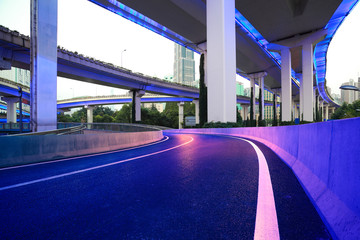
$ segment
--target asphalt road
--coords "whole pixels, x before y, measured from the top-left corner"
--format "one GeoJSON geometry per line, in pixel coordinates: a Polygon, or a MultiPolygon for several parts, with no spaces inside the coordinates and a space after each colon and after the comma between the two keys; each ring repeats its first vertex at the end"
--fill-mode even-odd
{"type": "Polygon", "coordinates": [[[158,143],[138,148],[98,155],[74,158],[50,163],[25,166],[0,170],[0,239],[254,239],[255,226],[267,235],[266,225],[275,228],[281,239],[331,239],[324,224],[291,170],[269,149],[262,144],[253,141],[265,157],[271,180],[272,189],[260,198],[262,173],[259,175],[259,159],[254,147],[247,141],[223,136],[175,134],[158,143]],[[259,219],[267,219],[268,213],[259,218],[259,206],[265,205],[257,199],[264,199],[269,202],[271,193],[274,199],[275,219],[261,224],[259,219]]]}

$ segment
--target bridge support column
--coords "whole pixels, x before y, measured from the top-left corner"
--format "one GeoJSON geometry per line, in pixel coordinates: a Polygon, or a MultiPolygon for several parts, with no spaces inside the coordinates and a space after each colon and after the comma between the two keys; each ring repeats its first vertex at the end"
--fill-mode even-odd
{"type": "Polygon", "coordinates": [[[300,82],[299,97],[299,113],[298,118],[299,116],[300,120],[304,120],[302,119],[301,119],[303,115],[303,110],[304,98],[303,89],[304,87],[302,74],[297,74],[297,78],[298,78],[300,82]]]}
{"type": "Polygon", "coordinates": [[[94,110],[95,106],[87,106],[89,105],[85,106],[85,107],[87,110],[87,123],[90,123],[87,126],[88,129],[91,129],[92,127],[92,125],[91,125],[93,122],[93,108],[94,110]]]}
{"type": "Polygon", "coordinates": [[[236,60],[235,37],[235,0],[207,0],[206,6],[207,16],[207,76],[208,98],[208,122],[214,121],[227,122],[236,122],[236,113],[234,110],[236,107],[236,60]]]}
{"type": "Polygon", "coordinates": [[[2,100],[6,102],[7,104],[7,123],[16,123],[17,121],[16,108],[16,104],[19,100],[19,98],[17,97],[2,97],[2,100]]]}
{"type": "Polygon", "coordinates": [[[179,104],[178,102],[179,110],[179,129],[182,129],[183,128],[184,116],[184,102],[180,102],[179,104]]]}
{"type": "Polygon", "coordinates": [[[252,113],[253,119],[250,119],[251,121],[256,119],[255,114],[255,108],[256,104],[255,97],[255,76],[250,75],[249,78],[250,76],[250,95],[251,93],[250,98],[252,94],[252,101],[253,105],[251,108],[251,101],[250,104],[250,117],[252,113]]]}
{"type": "Polygon", "coordinates": [[[30,50],[31,90],[31,98],[30,102],[31,106],[31,117],[32,131],[36,132],[49,130],[57,128],[57,0],[31,0],[31,46],[30,50]]]}
{"type": "Polygon", "coordinates": [[[133,116],[132,121],[133,123],[142,121],[141,120],[141,98],[145,93],[145,91],[143,90],[131,90],[133,91],[128,91],[131,93],[132,97],[133,111],[136,111],[131,115],[133,116]]]}
{"type": "Polygon", "coordinates": [[[291,95],[292,95],[291,86],[292,81],[291,80],[291,53],[289,48],[283,48],[281,51],[281,103],[282,117],[281,121],[291,121],[291,102],[292,104],[291,95]]]}
{"type": "Polygon", "coordinates": [[[329,108],[328,104],[326,104],[325,109],[325,120],[327,121],[329,117],[329,108]]]}
{"type": "Polygon", "coordinates": [[[302,100],[303,119],[305,121],[313,121],[313,104],[314,100],[313,95],[313,48],[312,43],[307,43],[302,46],[302,69],[303,73],[301,87],[302,85],[302,98],[300,98],[300,103],[302,100]]]}
{"type": "Polygon", "coordinates": [[[193,100],[193,102],[195,105],[195,123],[198,124],[200,123],[199,114],[199,100],[193,100]]]}
{"type": "Polygon", "coordinates": [[[243,119],[244,121],[247,120],[248,114],[248,106],[246,105],[242,105],[243,109],[243,119]]]}

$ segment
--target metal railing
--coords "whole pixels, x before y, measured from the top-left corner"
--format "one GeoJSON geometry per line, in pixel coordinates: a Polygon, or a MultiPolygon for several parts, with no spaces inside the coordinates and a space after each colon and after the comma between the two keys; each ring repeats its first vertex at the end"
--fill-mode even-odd
{"type": "Polygon", "coordinates": [[[66,127],[58,129],[48,131],[36,132],[26,133],[22,134],[10,135],[8,136],[23,136],[42,135],[59,135],[78,134],[83,134],[85,129],[86,129],[86,126],[81,124],[77,124],[76,126],[66,127]]]}
{"type": "Polygon", "coordinates": [[[161,131],[163,127],[148,125],[140,124],[120,123],[86,123],[87,129],[88,130],[106,131],[113,132],[138,132],[157,131],[161,131]]]}
{"type": "MultiPolygon", "coordinates": [[[[19,131],[20,127],[20,123],[0,123],[0,130],[5,131],[19,131]]],[[[29,131],[31,130],[30,125],[30,123],[23,123],[23,131],[29,131]]]]}

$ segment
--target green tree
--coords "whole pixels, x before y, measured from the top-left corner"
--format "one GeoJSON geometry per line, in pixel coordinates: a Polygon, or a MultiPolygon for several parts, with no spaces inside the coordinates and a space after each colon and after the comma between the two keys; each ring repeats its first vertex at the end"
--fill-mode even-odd
{"type": "Polygon", "coordinates": [[[73,122],[73,120],[71,116],[63,113],[61,113],[57,115],[57,121],[60,122],[73,122]]]}
{"type": "Polygon", "coordinates": [[[350,104],[344,102],[342,106],[336,109],[334,113],[331,116],[332,119],[343,119],[347,118],[360,117],[360,112],[358,111],[356,111],[360,109],[360,100],[358,100],[350,104]]]}
{"type": "Polygon", "coordinates": [[[176,102],[168,102],[170,103],[166,103],[165,109],[161,114],[164,119],[163,126],[166,126],[172,128],[178,128],[178,124],[179,120],[178,119],[179,112],[179,108],[176,102]]]}
{"type": "Polygon", "coordinates": [[[272,126],[277,126],[277,113],[276,109],[277,111],[276,100],[276,95],[274,92],[273,97],[273,121],[272,126]]]}
{"type": "Polygon", "coordinates": [[[207,102],[207,88],[205,84],[205,80],[204,61],[204,54],[202,54],[200,60],[199,73],[200,71],[200,79],[199,88],[200,86],[199,92],[200,90],[199,97],[199,114],[200,126],[202,126],[208,121],[207,116],[208,103],[207,102]]]}
{"type": "Polygon", "coordinates": [[[236,122],[240,124],[238,125],[242,125],[243,123],[243,121],[241,115],[237,106],[236,107],[236,117],[237,121],[236,122]]]}
{"type": "Polygon", "coordinates": [[[74,112],[72,115],[73,122],[87,122],[87,109],[84,108],[84,107],[79,110],[74,112]]]}
{"type": "Polygon", "coordinates": [[[131,112],[132,104],[124,104],[120,110],[115,112],[114,115],[114,121],[120,123],[130,123],[131,121],[131,112]]]}

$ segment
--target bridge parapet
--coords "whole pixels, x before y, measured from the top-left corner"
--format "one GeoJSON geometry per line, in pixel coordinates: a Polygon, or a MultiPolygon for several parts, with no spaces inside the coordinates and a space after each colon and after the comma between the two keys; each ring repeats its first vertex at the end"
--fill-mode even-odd
{"type": "Polygon", "coordinates": [[[335,239],[357,239],[360,234],[360,177],[359,173],[360,169],[360,150],[359,146],[360,142],[359,136],[360,130],[360,118],[354,118],[352,119],[340,120],[294,126],[272,127],[214,129],[195,129],[173,130],[170,132],[216,134],[233,135],[253,139],[263,143],[272,149],[293,171],[304,187],[310,198],[328,226],[332,233],[335,239]]]}

